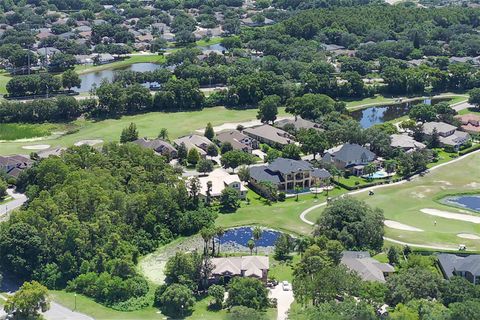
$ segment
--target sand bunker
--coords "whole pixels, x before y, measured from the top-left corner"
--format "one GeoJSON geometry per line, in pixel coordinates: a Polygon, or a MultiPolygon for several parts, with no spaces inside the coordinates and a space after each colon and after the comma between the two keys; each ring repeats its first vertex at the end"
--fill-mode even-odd
{"type": "Polygon", "coordinates": [[[457,237],[464,238],[464,239],[479,240],[480,238],[480,236],[472,234],[465,233],[464,233],[457,234],[457,237]]]}
{"type": "Polygon", "coordinates": [[[387,227],[394,229],[407,231],[420,232],[425,231],[423,230],[418,228],[403,224],[399,222],[391,220],[385,220],[384,223],[387,227]]]}
{"type": "Polygon", "coordinates": [[[74,144],[75,146],[79,146],[86,145],[93,146],[97,144],[103,143],[103,140],[99,139],[95,139],[91,140],[83,140],[79,141],[74,144]]]}
{"type": "Polygon", "coordinates": [[[439,210],[426,208],[421,210],[420,211],[427,214],[444,218],[457,220],[475,223],[478,224],[480,223],[480,216],[476,216],[465,214],[454,213],[446,211],[439,210]]]}
{"type": "Polygon", "coordinates": [[[50,148],[50,145],[42,144],[40,145],[36,145],[22,146],[22,149],[29,150],[44,150],[50,148]]]}

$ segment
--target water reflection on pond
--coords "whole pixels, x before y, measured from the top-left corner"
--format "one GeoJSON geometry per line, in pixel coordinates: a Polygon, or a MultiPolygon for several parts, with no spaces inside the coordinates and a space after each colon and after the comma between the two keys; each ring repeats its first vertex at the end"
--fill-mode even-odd
{"type": "Polygon", "coordinates": [[[449,196],[442,199],[441,202],[446,204],[464,208],[479,212],[480,212],[480,194],[476,195],[467,195],[449,196]]]}
{"type": "MultiPolygon", "coordinates": [[[[226,230],[224,235],[220,238],[220,242],[222,245],[227,244],[232,244],[247,247],[247,244],[250,239],[253,239],[253,227],[240,227],[226,230]]],[[[256,242],[259,247],[269,247],[274,246],[278,238],[281,234],[281,232],[273,230],[267,229],[262,229],[262,233],[260,239],[256,242]]]]}

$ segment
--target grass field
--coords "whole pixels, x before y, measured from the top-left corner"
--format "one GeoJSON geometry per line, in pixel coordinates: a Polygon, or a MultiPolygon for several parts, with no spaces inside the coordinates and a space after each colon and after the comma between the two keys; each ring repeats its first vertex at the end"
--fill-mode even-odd
{"type": "MultiPolygon", "coordinates": [[[[450,247],[455,250],[460,243],[466,244],[469,249],[480,250],[480,244],[478,240],[471,240],[460,238],[456,234],[465,233],[480,235],[480,225],[468,222],[427,215],[419,210],[427,208],[437,209],[457,213],[465,213],[465,211],[440,204],[434,200],[442,195],[469,192],[480,192],[480,153],[476,153],[456,162],[432,171],[425,176],[400,185],[390,186],[375,190],[375,196],[368,196],[367,192],[360,193],[354,197],[364,200],[371,206],[381,208],[386,218],[425,230],[421,232],[403,231],[385,227],[387,237],[411,243],[450,247]]],[[[307,218],[313,221],[321,215],[323,208],[310,213],[307,218]]]]}
{"type": "MultiPolygon", "coordinates": [[[[78,132],[51,139],[45,139],[37,142],[43,144],[48,144],[52,146],[70,146],[78,141],[86,139],[101,139],[105,141],[118,141],[122,130],[125,127],[131,122],[136,123],[140,136],[156,137],[162,127],[167,128],[171,139],[191,133],[198,129],[204,128],[209,121],[215,126],[228,122],[236,122],[247,121],[255,118],[257,113],[257,109],[239,110],[227,109],[223,107],[206,108],[201,111],[179,112],[172,113],[154,112],[132,116],[125,116],[119,119],[111,119],[100,121],[80,120],[73,123],[79,128],[78,132]]],[[[21,147],[33,143],[16,142],[6,142],[0,143],[0,154],[4,155],[22,153],[26,151],[21,147]]],[[[284,109],[279,109],[279,115],[285,115],[284,109]]]]}
{"type": "Polygon", "coordinates": [[[8,123],[0,123],[0,141],[8,140],[29,139],[49,136],[55,131],[60,131],[65,129],[65,125],[45,124],[30,124],[8,123]]]}
{"type": "Polygon", "coordinates": [[[123,60],[101,65],[94,66],[90,65],[78,65],[73,69],[79,74],[83,74],[105,70],[112,69],[116,69],[129,66],[135,63],[157,63],[159,64],[165,62],[165,57],[161,55],[155,54],[150,54],[146,55],[137,55],[131,56],[123,60]]]}
{"type": "Polygon", "coordinates": [[[4,70],[0,70],[0,94],[5,94],[7,93],[6,89],[6,85],[7,83],[10,79],[11,78],[9,74],[4,70]]]}

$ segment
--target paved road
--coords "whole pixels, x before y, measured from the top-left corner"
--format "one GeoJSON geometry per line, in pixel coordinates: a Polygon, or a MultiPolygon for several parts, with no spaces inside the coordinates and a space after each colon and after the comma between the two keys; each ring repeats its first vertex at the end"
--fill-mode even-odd
{"type": "MultiPolygon", "coordinates": [[[[343,194],[345,195],[354,195],[360,193],[392,186],[403,184],[413,180],[419,177],[419,175],[415,175],[408,180],[404,180],[394,183],[375,186],[354,191],[343,194]]],[[[396,240],[386,237],[384,237],[385,240],[404,245],[407,245],[412,247],[416,247],[428,249],[441,250],[454,250],[459,249],[452,247],[434,246],[415,244],[413,244],[396,240]]],[[[323,202],[306,209],[299,216],[301,220],[305,223],[311,225],[316,224],[305,217],[309,213],[327,204],[327,202],[323,202]]],[[[433,171],[438,169],[444,166],[460,161],[464,159],[480,152],[480,150],[475,151],[445,163],[436,166],[429,169],[429,171],[433,171]]]]}
{"type": "Polygon", "coordinates": [[[24,204],[27,200],[27,197],[23,194],[17,193],[12,190],[14,189],[9,189],[8,188],[7,193],[14,199],[4,204],[0,205],[0,220],[4,219],[7,214],[17,208],[24,204]]]}
{"type": "Polygon", "coordinates": [[[475,106],[465,101],[463,102],[452,105],[452,108],[457,111],[457,112],[465,109],[474,108],[475,106]]]}
{"type": "Polygon", "coordinates": [[[288,317],[287,313],[290,308],[290,306],[293,302],[294,300],[293,291],[283,291],[282,286],[283,285],[279,284],[273,289],[269,290],[270,294],[270,298],[276,298],[277,300],[277,320],[284,320],[288,318],[288,317]]]}

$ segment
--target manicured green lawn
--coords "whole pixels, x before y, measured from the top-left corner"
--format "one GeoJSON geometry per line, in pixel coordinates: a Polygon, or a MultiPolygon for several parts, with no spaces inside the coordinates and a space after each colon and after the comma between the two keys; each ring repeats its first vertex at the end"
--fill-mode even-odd
{"type": "MultiPolygon", "coordinates": [[[[371,206],[381,208],[384,212],[386,219],[392,220],[424,230],[423,232],[404,231],[385,227],[386,236],[395,239],[411,243],[450,247],[454,250],[460,244],[466,244],[469,249],[480,250],[480,244],[478,240],[471,240],[457,237],[458,233],[467,233],[480,235],[480,225],[469,222],[438,217],[422,213],[421,209],[431,208],[456,213],[465,213],[466,211],[439,204],[435,199],[441,195],[469,192],[480,192],[480,152],[453,163],[442,167],[414,180],[399,185],[389,186],[376,190],[374,196],[369,196],[367,192],[358,193],[355,197],[364,200],[371,206]]],[[[307,218],[313,221],[320,216],[324,208],[320,208],[308,214],[307,218]]]]}
{"type": "Polygon", "coordinates": [[[269,278],[274,278],[280,282],[286,280],[291,283],[293,280],[293,266],[300,261],[300,255],[296,254],[293,254],[292,259],[285,261],[279,261],[274,259],[273,256],[270,256],[270,263],[269,278]]]}
{"type": "MultiPolygon", "coordinates": [[[[256,194],[250,189],[248,196],[250,200],[250,204],[242,203],[242,207],[234,213],[228,214],[220,214],[215,224],[225,227],[232,227],[250,225],[258,225],[288,232],[293,234],[302,235],[310,234],[313,229],[312,226],[303,223],[299,218],[299,214],[304,210],[316,204],[326,201],[326,197],[325,193],[319,194],[317,199],[313,194],[300,195],[298,203],[294,198],[290,198],[283,202],[272,203],[271,206],[267,204],[256,194]]],[[[337,188],[330,192],[328,196],[336,196],[346,191],[343,189],[337,188]]]]}
{"type": "Polygon", "coordinates": [[[77,65],[74,70],[79,74],[84,74],[103,70],[112,69],[116,69],[126,67],[135,63],[157,63],[159,64],[165,62],[165,57],[161,55],[155,54],[148,55],[137,55],[131,56],[123,60],[101,65],[94,66],[90,65],[77,65]]]}
{"type": "Polygon", "coordinates": [[[6,86],[7,83],[10,79],[11,78],[9,74],[4,70],[0,70],[0,94],[5,94],[7,93],[6,86]]]}
{"type": "Polygon", "coordinates": [[[62,131],[66,129],[66,125],[46,124],[30,124],[8,123],[0,123],[0,141],[5,140],[28,139],[49,136],[55,131],[62,131]]]}
{"type": "Polygon", "coordinates": [[[457,113],[460,115],[467,114],[475,114],[480,115],[480,109],[472,108],[468,108],[466,109],[461,110],[457,113]]]}
{"type": "MultiPolygon", "coordinates": [[[[251,120],[256,118],[257,109],[239,110],[227,109],[223,107],[206,108],[201,111],[177,112],[173,113],[155,112],[131,116],[125,116],[119,119],[111,119],[100,121],[80,120],[73,123],[79,127],[78,132],[52,139],[47,139],[35,142],[55,146],[70,146],[78,141],[86,139],[101,139],[105,141],[118,141],[121,133],[122,129],[132,122],[136,124],[141,137],[156,137],[162,128],[167,128],[170,139],[195,132],[195,130],[204,128],[209,121],[214,126],[229,122],[239,122],[251,120]]],[[[0,143],[0,154],[4,155],[20,153],[26,153],[22,146],[33,144],[29,143],[15,141],[0,143]]],[[[284,109],[279,109],[279,115],[285,115],[284,109]]]]}
{"type": "Polygon", "coordinates": [[[196,41],[196,45],[199,46],[207,46],[221,43],[223,41],[223,37],[211,37],[213,38],[198,40],[200,41],[196,41]]]}

